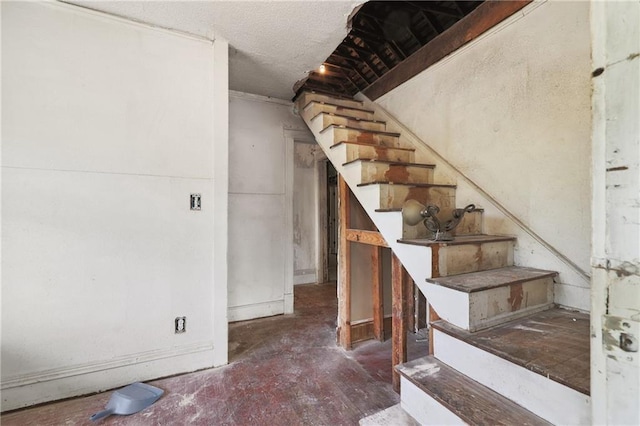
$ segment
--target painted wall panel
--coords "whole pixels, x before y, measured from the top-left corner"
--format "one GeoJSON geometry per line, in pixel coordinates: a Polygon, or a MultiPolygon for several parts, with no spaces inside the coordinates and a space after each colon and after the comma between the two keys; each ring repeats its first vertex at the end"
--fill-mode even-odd
{"type": "Polygon", "coordinates": [[[226,281],[214,281],[214,271],[226,268],[226,255],[214,252],[214,230],[226,236],[226,227],[214,220],[215,164],[226,170],[226,157],[214,158],[214,144],[225,145],[226,119],[218,130],[214,125],[214,105],[222,98],[226,108],[226,61],[216,64],[213,57],[225,59],[226,42],[217,50],[211,42],[170,33],[60,3],[2,2],[2,254],[2,410],[7,410],[30,404],[116,387],[128,383],[226,363],[226,311],[214,308],[220,288],[226,293],[226,281]],[[187,315],[187,334],[174,335],[174,317],[187,315]],[[189,211],[189,193],[202,193],[202,211],[189,211]]]}
{"type": "Polygon", "coordinates": [[[230,102],[229,201],[229,321],[237,321],[283,313],[287,270],[293,270],[284,262],[294,262],[285,254],[294,242],[287,239],[287,217],[286,170],[294,170],[294,146],[287,151],[285,129],[298,129],[307,132],[302,120],[293,113],[293,106],[289,102],[231,91],[230,102]]]}

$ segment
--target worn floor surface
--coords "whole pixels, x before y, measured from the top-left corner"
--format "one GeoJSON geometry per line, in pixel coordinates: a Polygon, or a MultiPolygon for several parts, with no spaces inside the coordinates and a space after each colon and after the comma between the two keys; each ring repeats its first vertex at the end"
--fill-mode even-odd
{"type": "MultiPolygon", "coordinates": [[[[230,362],[229,366],[148,382],[165,390],[165,395],[152,407],[131,416],[112,416],[95,424],[116,425],[355,425],[362,418],[398,403],[399,397],[391,389],[390,343],[366,342],[348,353],[335,345],[335,332],[337,307],[335,283],[295,286],[296,314],[230,324],[230,362]]],[[[0,418],[2,426],[21,425],[75,425],[92,424],[88,419],[90,415],[104,408],[112,392],[98,394],[49,404],[6,414],[0,418]]],[[[409,358],[426,355],[427,344],[410,337],[409,358]]]]}

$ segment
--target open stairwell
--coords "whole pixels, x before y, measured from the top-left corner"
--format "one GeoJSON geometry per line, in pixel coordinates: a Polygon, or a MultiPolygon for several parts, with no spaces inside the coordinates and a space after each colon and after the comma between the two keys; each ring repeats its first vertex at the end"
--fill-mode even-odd
{"type": "Polygon", "coordinates": [[[589,371],[589,318],[586,314],[560,309],[554,306],[553,285],[556,272],[514,265],[514,236],[482,234],[482,209],[467,215],[456,230],[454,241],[434,242],[426,239],[426,230],[422,225],[410,226],[403,223],[400,207],[409,199],[439,206],[444,217],[456,207],[456,185],[451,182],[437,182],[434,165],[416,161],[414,146],[399,133],[389,132],[374,110],[365,108],[363,102],[304,92],[296,101],[298,110],[319,144],[373,221],[388,244],[427,299],[438,319],[429,324],[433,331],[433,354],[398,366],[401,377],[401,408],[421,424],[590,424],[589,371]]]}

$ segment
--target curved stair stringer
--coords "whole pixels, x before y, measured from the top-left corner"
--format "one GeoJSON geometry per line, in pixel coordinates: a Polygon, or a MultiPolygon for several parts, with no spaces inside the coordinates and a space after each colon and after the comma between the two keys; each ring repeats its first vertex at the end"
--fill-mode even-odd
{"type": "MultiPolygon", "coordinates": [[[[376,119],[386,121],[388,131],[401,133],[401,139],[405,144],[415,148],[415,161],[435,164],[435,180],[439,183],[456,184],[456,197],[458,208],[472,203],[483,208],[483,233],[489,234],[514,236],[518,241],[514,249],[514,264],[549,270],[557,271],[554,299],[556,304],[585,311],[590,311],[590,274],[545,240],[486,191],[457,169],[381,106],[359,93],[354,98],[364,103],[363,107],[374,112],[376,119]]],[[[428,291],[417,278],[416,283],[423,292],[428,291]]]]}

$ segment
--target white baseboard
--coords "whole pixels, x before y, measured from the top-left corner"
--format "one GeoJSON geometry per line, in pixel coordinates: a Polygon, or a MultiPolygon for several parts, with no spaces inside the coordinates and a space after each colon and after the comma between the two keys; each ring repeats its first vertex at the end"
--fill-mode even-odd
{"type": "Polygon", "coordinates": [[[134,354],[112,360],[63,367],[10,378],[2,382],[2,411],[14,410],[36,404],[108,390],[139,381],[146,381],[162,377],[213,367],[214,351],[212,342],[206,342],[181,347],[134,354]]]}
{"type": "Polygon", "coordinates": [[[277,315],[284,313],[284,300],[273,301],[237,306],[228,308],[228,321],[231,322],[241,321],[277,315]]]}
{"type": "Polygon", "coordinates": [[[294,285],[304,284],[317,283],[317,278],[315,273],[307,273],[309,274],[298,275],[294,275],[294,277],[293,281],[294,285]]]}

